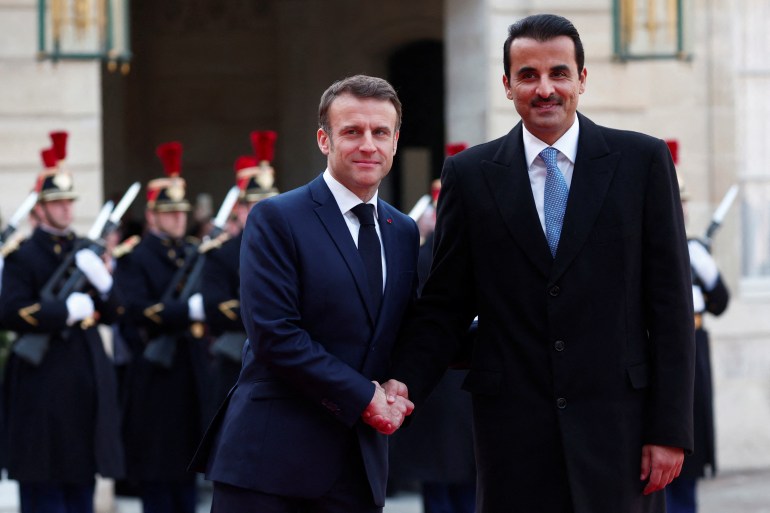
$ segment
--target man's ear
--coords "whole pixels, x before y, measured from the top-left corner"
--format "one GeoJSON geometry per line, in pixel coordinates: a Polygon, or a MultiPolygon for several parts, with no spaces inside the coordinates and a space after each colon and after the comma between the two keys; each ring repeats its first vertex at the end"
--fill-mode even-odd
{"type": "Polygon", "coordinates": [[[325,155],[329,155],[331,141],[328,135],[322,128],[319,128],[317,132],[317,141],[320,151],[325,155]]]}
{"type": "Polygon", "coordinates": [[[507,98],[512,100],[513,98],[513,94],[511,90],[510,85],[508,78],[505,74],[503,74],[502,79],[507,98]]]}

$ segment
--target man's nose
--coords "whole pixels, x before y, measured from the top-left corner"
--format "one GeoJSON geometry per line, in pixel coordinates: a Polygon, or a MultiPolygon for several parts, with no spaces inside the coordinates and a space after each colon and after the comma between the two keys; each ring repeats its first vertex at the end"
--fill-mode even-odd
{"type": "Polygon", "coordinates": [[[369,131],[364,132],[360,147],[360,150],[366,152],[372,152],[376,151],[376,146],[374,145],[372,133],[369,131]]]}
{"type": "Polygon", "coordinates": [[[554,87],[551,81],[548,77],[542,77],[538,84],[537,90],[537,94],[542,98],[547,98],[551,96],[554,92],[554,87]]]}

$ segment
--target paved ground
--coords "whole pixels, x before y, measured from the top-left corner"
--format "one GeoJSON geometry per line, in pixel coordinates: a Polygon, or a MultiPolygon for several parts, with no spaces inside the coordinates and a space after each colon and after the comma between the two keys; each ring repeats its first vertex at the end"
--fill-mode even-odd
{"type": "MultiPolygon", "coordinates": [[[[724,473],[715,479],[702,481],[699,487],[700,513],[770,513],[770,469],[738,473],[724,473]]],[[[384,513],[422,513],[419,497],[414,494],[404,494],[388,499],[384,513]]],[[[4,480],[0,482],[0,513],[18,513],[15,482],[4,480]]],[[[137,499],[119,498],[115,503],[115,507],[111,513],[141,513],[141,505],[137,499]]],[[[208,493],[203,491],[198,513],[209,513],[208,493]]]]}

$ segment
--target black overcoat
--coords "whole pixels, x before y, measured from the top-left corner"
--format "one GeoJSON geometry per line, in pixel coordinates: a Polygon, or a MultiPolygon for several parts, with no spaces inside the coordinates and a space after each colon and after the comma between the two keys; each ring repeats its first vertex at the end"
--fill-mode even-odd
{"type": "Polygon", "coordinates": [[[663,493],[644,496],[640,472],[643,443],[674,446],[693,451],[693,417],[694,332],[688,250],[674,165],[665,142],[646,135],[600,127],[578,113],[580,129],[576,159],[559,247],[555,259],[551,256],[535,206],[524,151],[521,123],[504,137],[463,151],[445,161],[438,210],[433,266],[410,325],[406,330],[395,376],[406,383],[418,407],[449,362],[473,317],[479,315],[478,331],[464,388],[473,394],[475,443],[479,482],[478,513],[542,512],[607,513],[663,512],[665,507],[663,493]]]}

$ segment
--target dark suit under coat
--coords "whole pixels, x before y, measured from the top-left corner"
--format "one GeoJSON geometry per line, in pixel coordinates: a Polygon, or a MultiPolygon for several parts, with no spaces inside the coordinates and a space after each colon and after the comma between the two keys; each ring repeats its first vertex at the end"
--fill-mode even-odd
{"type": "MultiPolygon", "coordinates": [[[[10,353],[6,365],[3,386],[3,418],[2,449],[9,478],[25,483],[38,482],[80,484],[93,483],[96,474],[111,478],[121,478],[124,473],[124,458],[121,440],[116,378],[96,325],[84,329],[79,322],[67,327],[68,314],[65,300],[40,298],[41,290],[78,241],[73,236],[56,236],[38,228],[24,244],[7,258],[3,272],[3,287],[0,299],[0,316],[4,325],[21,336],[27,333],[50,333],[48,349],[40,364],[36,366],[10,353]]],[[[83,292],[90,293],[100,322],[111,323],[119,317],[121,308],[120,298],[115,287],[104,298],[87,284],[83,292]]]]}
{"type": "Polygon", "coordinates": [[[356,445],[360,450],[375,504],[383,506],[387,473],[387,438],[359,419],[375,392],[371,380],[386,379],[392,349],[403,315],[414,296],[417,282],[416,267],[419,237],[415,222],[382,200],[378,200],[378,220],[386,259],[387,273],[385,289],[379,314],[367,301],[368,293],[364,266],[337,203],[321,175],[305,186],[258,203],[249,214],[241,251],[241,302],[248,339],[241,376],[203,441],[192,467],[206,472],[207,479],[271,494],[309,498],[320,497],[339,477],[349,446],[356,445]]]}
{"type": "Polygon", "coordinates": [[[478,332],[464,388],[473,394],[475,444],[479,478],[478,513],[519,512],[629,513],[664,512],[664,494],[641,495],[645,484],[639,478],[642,445],[649,443],[693,449],[692,409],[694,354],[691,288],[688,252],[675,170],[666,143],[646,135],[600,127],[578,113],[580,128],[577,154],[558,252],[552,259],[534,203],[524,152],[521,123],[501,138],[469,149],[447,159],[443,168],[432,271],[403,341],[405,348],[394,375],[406,383],[418,407],[449,361],[472,318],[479,314],[478,332]]]}

